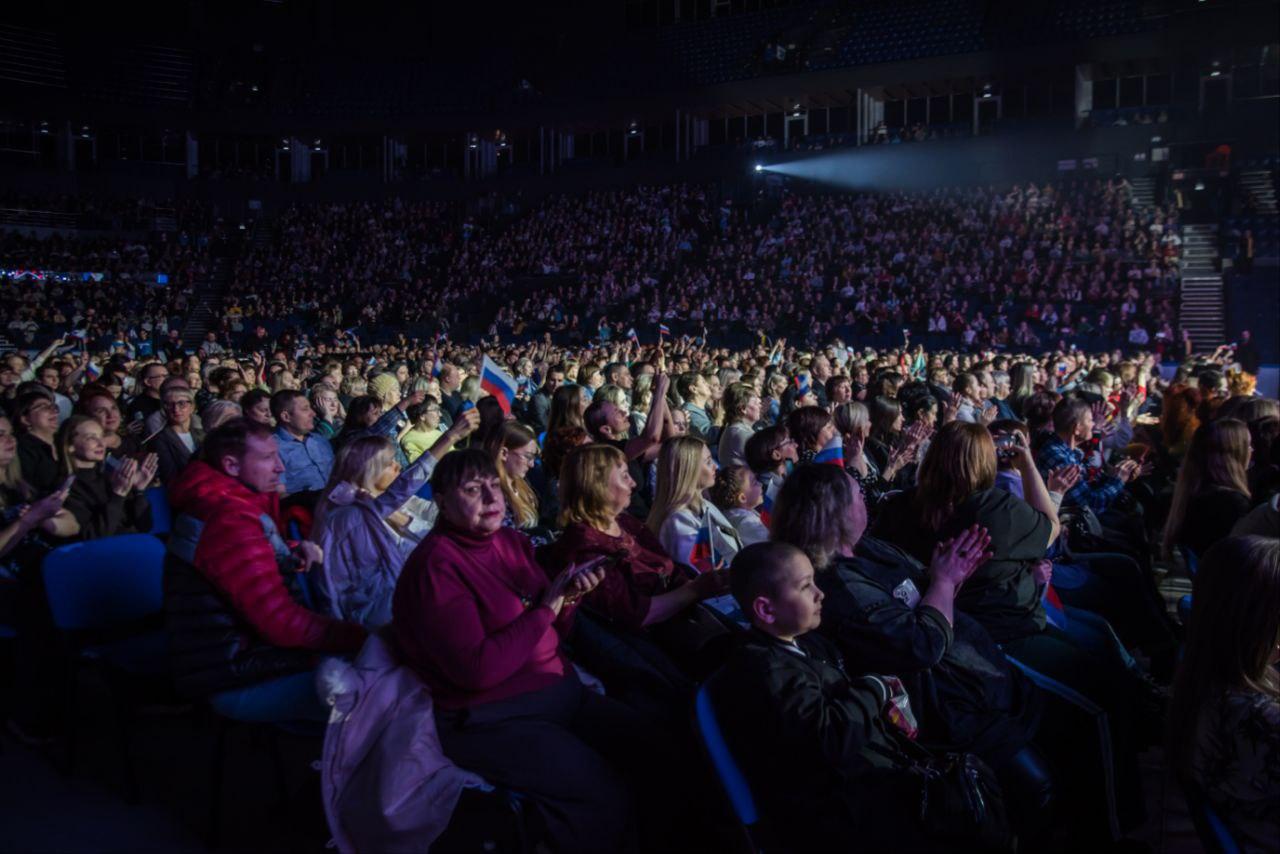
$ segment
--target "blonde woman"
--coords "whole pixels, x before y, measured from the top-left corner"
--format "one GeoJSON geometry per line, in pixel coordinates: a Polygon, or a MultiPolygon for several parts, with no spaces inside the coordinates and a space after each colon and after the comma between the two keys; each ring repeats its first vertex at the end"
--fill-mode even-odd
{"type": "Polygon", "coordinates": [[[696,437],[684,436],[664,441],[658,458],[655,496],[646,524],[674,560],[691,566],[700,573],[727,567],[742,546],[741,540],[731,522],[709,501],[704,499],[704,492],[715,484],[716,467],[706,443],[696,437]]]}
{"type": "Polygon", "coordinates": [[[503,524],[527,532],[538,526],[539,518],[538,497],[526,478],[539,456],[536,436],[530,429],[515,421],[505,421],[495,430],[489,439],[485,450],[495,462],[507,507],[503,524]]]}
{"type": "Polygon", "coordinates": [[[638,631],[668,620],[699,601],[722,592],[724,573],[706,573],[689,583],[675,569],[675,563],[651,531],[626,511],[635,487],[624,454],[610,445],[594,444],[573,448],[567,455],[561,468],[560,490],[562,535],[548,550],[546,564],[554,566],[563,561],[579,564],[604,555],[613,558],[600,585],[585,598],[588,605],[621,627],[638,631]]]}
{"type": "Polygon", "coordinates": [[[69,492],[63,506],[64,511],[52,517],[45,525],[45,530],[58,538],[86,540],[151,530],[150,506],[144,492],[155,478],[158,466],[156,454],[148,454],[140,461],[128,457],[107,467],[107,450],[102,426],[95,418],[74,414],[63,425],[58,435],[58,446],[65,473],[72,478],[69,492]]]}
{"type": "Polygon", "coordinates": [[[455,425],[403,472],[396,458],[396,444],[382,435],[353,438],[337,453],[330,479],[317,506],[311,539],[322,548],[325,558],[316,582],[321,608],[336,618],[357,622],[372,630],[390,623],[392,595],[401,570],[410,553],[435,524],[436,510],[433,503],[416,496],[429,479],[438,461],[477,427],[480,418],[474,410],[462,414],[455,425]]]}
{"type": "Polygon", "coordinates": [[[1229,536],[1236,521],[1249,512],[1251,503],[1247,472],[1251,456],[1251,442],[1248,428],[1242,421],[1225,418],[1199,426],[1194,433],[1185,459],[1179,471],[1165,528],[1163,546],[1167,557],[1178,544],[1184,545],[1200,557],[1216,542],[1229,536]]]}

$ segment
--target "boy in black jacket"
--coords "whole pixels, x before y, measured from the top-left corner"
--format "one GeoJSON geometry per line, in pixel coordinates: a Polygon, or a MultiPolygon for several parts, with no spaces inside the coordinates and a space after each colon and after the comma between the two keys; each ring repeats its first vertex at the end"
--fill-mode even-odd
{"type": "Polygon", "coordinates": [[[731,568],[731,591],[753,627],[710,684],[711,698],[730,749],[750,783],[762,817],[762,832],[774,843],[793,850],[914,850],[931,848],[919,823],[920,779],[907,770],[911,764],[881,713],[892,692],[884,681],[871,675],[850,680],[833,644],[813,631],[820,624],[823,595],[814,582],[813,565],[801,550],[784,543],[768,542],[751,545],[737,554],[731,568]]]}

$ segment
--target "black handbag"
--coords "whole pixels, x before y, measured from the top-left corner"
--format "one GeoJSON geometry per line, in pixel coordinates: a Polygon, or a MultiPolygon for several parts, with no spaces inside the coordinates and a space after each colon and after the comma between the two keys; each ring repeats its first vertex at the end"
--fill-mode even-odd
{"type": "Polygon", "coordinates": [[[1014,852],[1017,847],[1017,839],[1011,827],[1003,794],[993,770],[976,755],[968,753],[952,753],[936,759],[916,763],[912,771],[920,778],[921,788],[919,816],[921,822],[931,836],[952,842],[965,849],[993,852],[1014,852]]]}

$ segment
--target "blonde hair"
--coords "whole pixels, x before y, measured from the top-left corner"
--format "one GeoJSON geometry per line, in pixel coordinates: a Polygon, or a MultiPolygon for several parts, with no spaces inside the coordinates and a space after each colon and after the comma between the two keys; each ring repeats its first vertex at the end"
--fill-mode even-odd
{"type": "Polygon", "coordinates": [[[393,373],[381,373],[369,380],[367,385],[368,393],[378,398],[385,410],[399,403],[401,396],[400,383],[393,373]]]}
{"type": "Polygon", "coordinates": [[[560,466],[559,495],[561,508],[558,522],[563,527],[579,522],[601,531],[608,528],[615,519],[609,514],[608,485],[611,471],[620,464],[627,463],[624,454],[615,447],[601,444],[589,444],[575,447],[568,452],[560,466]]]}
{"type": "Polygon", "coordinates": [[[382,436],[365,436],[353,440],[343,445],[336,455],[329,481],[324,490],[326,496],[333,488],[342,483],[350,483],[363,491],[372,491],[379,474],[395,460],[395,445],[389,438],[382,436]]]}
{"type": "Polygon", "coordinates": [[[870,415],[866,406],[862,402],[852,401],[840,405],[834,412],[835,423],[840,435],[847,437],[870,429],[870,415]]]}
{"type": "Polygon", "coordinates": [[[527,528],[535,525],[539,519],[537,495],[524,477],[513,480],[508,474],[505,466],[501,464],[501,452],[505,449],[508,453],[536,442],[537,437],[530,429],[515,421],[506,421],[501,424],[486,444],[486,450],[497,466],[501,486],[518,528],[527,528]]]}
{"type": "Polygon", "coordinates": [[[702,508],[702,495],[698,485],[703,452],[707,446],[702,440],[691,436],[677,436],[663,442],[657,461],[657,480],[654,499],[646,524],[656,534],[670,515],[687,507],[698,513],[702,508]]]}
{"type": "Polygon", "coordinates": [[[57,437],[56,446],[60,464],[63,474],[69,475],[75,473],[72,448],[77,430],[86,424],[92,424],[101,428],[101,426],[97,420],[89,416],[81,415],[72,415],[61,427],[57,437]]]}
{"type": "Polygon", "coordinates": [[[1229,418],[1224,418],[1200,426],[1193,435],[1188,451],[1179,471],[1164,531],[1162,548],[1165,558],[1170,556],[1177,542],[1191,499],[1207,486],[1220,486],[1250,497],[1247,474],[1251,437],[1245,422],[1229,418]]]}

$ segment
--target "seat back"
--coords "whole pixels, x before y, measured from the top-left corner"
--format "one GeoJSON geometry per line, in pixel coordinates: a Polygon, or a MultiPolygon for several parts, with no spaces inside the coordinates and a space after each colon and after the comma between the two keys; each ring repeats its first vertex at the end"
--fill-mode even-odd
{"type": "Polygon", "coordinates": [[[748,782],[735,761],[723,737],[715,712],[711,697],[710,686],[713,680],[709,678],[697,691],[695,703],[695,718],[698,734],[725,793],[740,823],[748,829],[757,823],[759,816],[748,782]]]}
{"type": "Polygon", "coordinates": [[[161,613],[163,606],[163,579],[165,545],[151,534],[127,534],[63,546],[48,553],[43,562],[43,578],[54,622],[63,631],[75,631],[104,628],[129,622],[161,613]]]}
{"type": "Polygon", "coordinates": [[[1187,802],[1193,823],[1202,844],[1210,854],[1239,854],[1240,849],[1227,826],[1213,809],[1204,793],[1198,786],[1189,785],[1184,787],[1187,802]]]}
{"type": "Polygon", "coordinates": [[[1194,551],[1185,545],[1179,544],[1178,548],[1184,559],[1188,573],[1193,579],[1198,571],[1198,557],[1194,551]]]}
{"type": "Polygon", "coordinates": [[[150,533],[154,535],[164,535],[170,532],[172,525],[172,512],[167,497],[167,491],[165,487],[158,486],[148,488],[145,492],[145,496],[149,505],[152,523],[150,533]]]}

